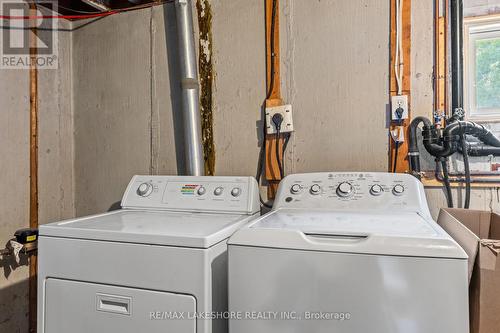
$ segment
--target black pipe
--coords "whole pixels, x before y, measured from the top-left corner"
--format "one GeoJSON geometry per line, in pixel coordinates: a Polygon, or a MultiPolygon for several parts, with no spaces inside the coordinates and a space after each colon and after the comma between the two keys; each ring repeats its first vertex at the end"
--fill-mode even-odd
{"type": "MultiPolygon", "coordinates": [[[[500,156],[500,147],[496,147],[479,143],[475,143],[468,142],[466,146],[467,151],[469,156],[479,157],[484,156],[489,156],[491,155],[496,156],[500,156]]],[[[459,149],[462,153],[463,149],[463,148],[459,149]]]]}
{"type": "MultiPolygon", "coordinates": [[[[470,183],[484,184],[499,184],[500,182],[500,178],[477,178],[471,177],[470,183]]],[[[448,179],[450,183],[465,183],[466,179],[463,177],[449,177],[449,179],[448,179]]],[[[440,182],[443,182],[444,180],[442,175],[436,175],[436,179],[440,182]]]]}
{"type": "Polygon", "coordinates": [[[432,155],[436,157],[447,157],[455,153],[459,150],[459,143],[461,134],[468,135],[474,136],[482,142],[490,146],[500,147],[500,140],[497,139],[494,134],[483,126],[469,121],[457,121],[450,124],[442,131],[442,135],[440,135],[439,130],[433,126],[429,127],[425,126],[423,130],[424,145],[427,151],[432,155]]]}
{"type": "MultiPolygon", "coordinates": [[[[495,176],[498,177],[498,182],[500,182],[500,172],[496,171],[472,171],[469,173],[473,176],[478,176],[491,177],[495,176]]],[[[456,172],[449,172],[449,176],[452,177],[465,176],[464,173],[456,172]]]]}
{"type": "Polygon", "coordinates": [[[464,167],[466,183],[466,193],[464,207],[465,209],[469,209],[470,205],[471,189],[471,178],[469,161],[468,157],[467,144],[466,139],[465,132],[463,129],[460,136],[462,151],[462,153],[464,161],[464,167]]]}
{"type": "Polygon", "coordinates": [[[420,155],[418,145],[418,141],[417,132],[418,126],[422,123],[427,127],[433,126],[430,120],[424,117],[415,117],[410,124],[409,133],[410,138],[409,143],[409,155],[408,153],[410,163],[410,167],[413,172],[418,174],[421,170],[420,161],[420,155]]]}
{"type": "Polygon", "coordinates": [[[451,101],[452,105],[453,119],[459,120],[463,120],[464,92],[463,86],[464,88],[463,70],[464,66],[463,53],[463,0],[451,0],[450,5],[451,39],[451,92],[452,96],[451,101]]]}
{"type": "Polygon", "coordinates": [[[446,192],[446,196],[448,208],[453,208],[453,198],[452,194],[450,180],[449,182],[448,167],[447,158],[441,158],[438,160],[436,160],[436,177],[437,179],[441,178],[444,185],[446,192]],[[443,176],[441,177],[440,176],[441,172],[439,170],[439,162],[441,163],[443,176]]]}

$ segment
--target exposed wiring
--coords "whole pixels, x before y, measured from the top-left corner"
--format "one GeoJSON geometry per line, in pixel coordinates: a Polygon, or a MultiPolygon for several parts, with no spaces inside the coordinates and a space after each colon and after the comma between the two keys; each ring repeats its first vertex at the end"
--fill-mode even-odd
{"type": "Polygon", "coordinates": [[[392,169],[393,173],[397,173],[398,158],[400,146],[403,141],[404,143],[404,137],[402,137],[402,133],[404,133],[404,129],[401,125],[402,121],[402,112],[396,112],[398,116],[398,120],[397,121],[398,125],[395,129],[391,131],[391,136],[395,143],[394,150],[394,154],[393,158],[394,158],[392,169]]]}
{"type": "Polygon", "coordinates": [[[402,16],[403,0],[396,0],[396,16],[395,20],[396,24],[396,44],[395,53],[394,68],[397,87],[397,95],[402,95],[402,87],[404,72],[404,61],[402,28],[402,16]]]}
{"type": "Polygon", "coordinates": [[[280,179],[284,179],[284,172],[282,163],[282,159],[283,155],[281,154],[280,153],[280,147],[279,147],[281,135],[281,126],[283,122],[284,118],[282,114],[280,113],[275,113],[272,118],[272,122],[274,123],[276,130],[276,137],[275,150],[276,158],[280,174],[280,179]]]}
{"type": "MultiPolygon", "coordinates": [[[[127,8],[110,10],[111,11],[93,13],[89,12],[85,12],[85,14],[77,15],[37,15],[33,16],[29,15],[25,16],[21,15],[0,15],[0,19],[11,20],[22,20],[45,19],[86,19],[102,17],[108,16],[120,13],[125,12],[147,8],[162,4],[171,3],[175,0],[163,0],[165,1],[143,5],[135,6],[127,8]]],[[[58,6],[62,9],[76,11],[66,7],[58,6]]]]}
{"type": "Polygon", "coordinates": [[[120,11],[109,11],[109,12],[81,15],[47,15],[25,16],[20,16],[4,15],[0,15],[0,19],[15,20],[23,20],[46,19],[84,19],[95,18],[99,17],[108,16],[118,13],[120,11]]]}
{"type": "Polygon", "coordinates": [[[282,150],[282,159],[283,169],[285,169],[285,164],[284,166],[285,159],[285,155],[287,147],[289,143],[291,137],[291,133],[287,133],[287,135],[286,135],[282,150]]]}
{"type": "MultiPolygon", "coordinates": [[[[397,88],[397,95],[402,96],[402,85],[404,73],[404,60],[402,40],[402,14],[403,0],[396,0],[395,8],[396,7],[395,13],[396,33],[395,39],[396,43],[395,51],[394,66],[395,77],[397,88]]],[[[391,136],[395,142],[394,161],[392,167],[393,173],[397,173],[398,156],[401,140],[401,127],[402,121],[403,111],[400,106],[396,112],[398,118],[396,123],[400,126],[396,130],[396,135],[391,132],[391,136]]]]}
{"type": "Polygon", "coordinates": [[[279,129],[276,133],[276,143],[275,148],[276,158],[280,174],[280,178],[283,179],[284,177],[284,172],[282,162],[282,154],[280,154],[280,149],[279,145],[280,141],[280,132],[279,129]]]}
{"type": "Polygon", "coordinates": [[[395,151],[394,158],[393,169],[393,173],[396,173],[397,171],[398,154],[399,150],[399,145],[400,145],[399,141],[396,141],[395,144],[395,151]]]}
{"type": "Polygon", "coordinates": [[[69,11],[74,13],[85,14],[91,14],[100,13],[96,11],[86,11],[74,9],[57,4],[57,8],[61,8],[61,9],[69,11]]]}

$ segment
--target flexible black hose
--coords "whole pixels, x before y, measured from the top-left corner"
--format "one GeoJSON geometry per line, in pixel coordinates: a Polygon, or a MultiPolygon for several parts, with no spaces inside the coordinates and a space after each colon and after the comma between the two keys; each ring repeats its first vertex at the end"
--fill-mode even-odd
{"type": "Polygon", "coordinates": [[[453,208],[453,198],[451,189],[451,185],[449,179],[448,168],[448,164],[447,159],[441,157],[440,161],[441,161],[443,176],[443,181],[446,192],[446,195],[448,208],[453,208]]]}
{"type": "Polygon", "coordinates": [[[424,117],[417,117],[412,120],[410,125],[409,132],[409,159],[411,171],[418,174],[421,170],[420,163],[420,154],[418,146],[418,141],[417,130],[420,123],[423,123],[426,128],[431,127],[432,125],[431,121],[424,117]]]}
{"type": "Polygon", "coordinates": [[[464,162],[464,167],[465,175],[466,183],[465,181],[466,186],[465,201],[464,206],[465,210],[470,208],[471,186],[471,176],[468,155],[466,138],[463,130],[460,138],[461,140],[462,151],[464,162]]]}

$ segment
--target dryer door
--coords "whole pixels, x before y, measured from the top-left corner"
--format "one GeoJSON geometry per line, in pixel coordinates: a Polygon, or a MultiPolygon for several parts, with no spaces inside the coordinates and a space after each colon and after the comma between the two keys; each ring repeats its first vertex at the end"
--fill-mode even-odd
{"type": "Polygon", "coordinates": [[[154,333],[174,332],[179,333],[194,333],[196,329],[196,322],[194,316],[196,309],[196,299],[192,296],[140,289],[128,288],[88,283],[55,279],[47,279],[45,286],[45,333],[106,333],[110,332],[131,333],[143,332],[154,333]]]}

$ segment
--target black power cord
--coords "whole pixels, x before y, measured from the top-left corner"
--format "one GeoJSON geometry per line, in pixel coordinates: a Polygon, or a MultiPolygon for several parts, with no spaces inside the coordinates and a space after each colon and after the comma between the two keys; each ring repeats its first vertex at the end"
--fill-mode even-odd
{"type": "Polygon", "coordinates": [[[393,169],[393,173],[396,173],[397,171],[398,154],[400,145],[399,141],[396,141],[395,144],[395,151],[394,158],[393,169]]]}
{"type": "MultiPolygon", "coordinates": [[[[398,131],[398,136],[397,138],[393,138],[395,142],[395,150],[393,168],[393,173],[396,173],[397,171],[398,155],[400,146],[399,137],[400,133],[398,131]]],[[[396,122],[398,126],[401,126],[402,122],[403,112],[404,114],[404,109],[400,107],[398,107],[395,111],[397,119],[396,122]]]]}
{"type": "Polygon", "coordinates": [[[276,158],[279,169],[280,174],[280,178],[283,179],[284,177],[284,172],[283,168],[282,161],[284,155],[284,151],[283,150],[283,155],[280,154],[279,144],[281,131],[281,127],[283,120],[284,119],[282,114],[280,113],[275,113],[272,118],[272,120],[275,126],[276,130],[276,139],[275,148],[276,158]]]}

